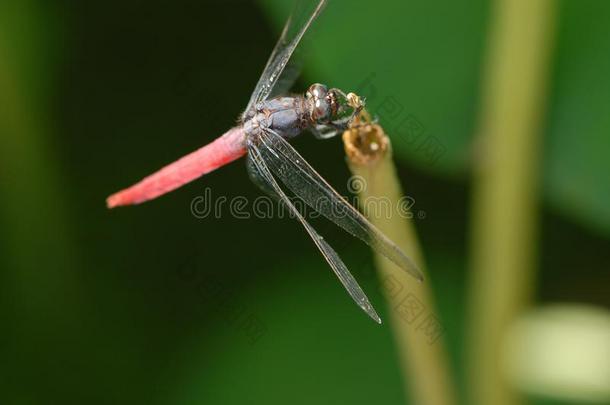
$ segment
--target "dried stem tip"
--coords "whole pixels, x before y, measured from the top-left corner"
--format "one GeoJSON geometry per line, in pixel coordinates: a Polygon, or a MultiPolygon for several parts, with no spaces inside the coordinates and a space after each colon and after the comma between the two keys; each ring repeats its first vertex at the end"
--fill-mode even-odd
{"type": "Polygon", "coordinates": [[[381,126],[375,123],[371,123],[367,112],[363,111],[354,121],[349,129],[343,133],[344,148],[347,156],[351,163],[366,166],[374,163],[386,154],[389,148],[389,141],[381,126]]]}

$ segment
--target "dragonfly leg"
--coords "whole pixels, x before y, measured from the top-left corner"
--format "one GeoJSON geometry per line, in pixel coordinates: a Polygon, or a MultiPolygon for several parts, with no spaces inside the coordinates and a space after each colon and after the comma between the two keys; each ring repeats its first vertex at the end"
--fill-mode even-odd
{"type": "Polygon", "coordinates": [[[329,139],[335,136],[339,133],[339,130],[333,126],[327,125],[319,125],[315,127],[313,127],[310,129],[313,135],[318,139],[324,140],[325,139],[329,139]]]}

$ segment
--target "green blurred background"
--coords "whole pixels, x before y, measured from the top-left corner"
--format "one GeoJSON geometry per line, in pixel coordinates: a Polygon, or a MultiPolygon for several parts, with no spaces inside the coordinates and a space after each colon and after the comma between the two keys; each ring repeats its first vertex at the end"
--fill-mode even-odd
{"type": "MultiPolygon", "coordinates": [[[[158,200],[133,208],[108,211],[103,203],[106,196],[218,136],[232,126],[247,101],[289,11],[290,1],[79,1],[3,0],[0,4],[0,314],[0,404],[117,403],[176,404],[405,404],[402,378],[389,325],[375,326],[351,301],[296,221],[283,219],[194,218],[189,204],[209,186],[214,196],[257,198],[260,193],[247,177],[243,161],[234,163],[158,200]]],[[[311,33],[304,72],[295,89],[299,92],[315,80],[348,90],[359,89],[392,138],[400,177],[421,214],[414,219],[426,259],[461,403],[468,403],[465,373],[471,187],[484,59],[489,41],[491,2],[480,0],[468,2],[400,0],[358,1],[334,0],[311,33]],[[398,126],[404,116],[417,124],[416,140],[398,126]],[[434,142],[440,152],[433,155],[420,142],[434,142]],[[389,98],[397,109],[387,112],[389,98]]],[[[558,0],[540,159],[539,224],[535,304],[580,303],[598,307],[606,329],[610,294],[610,2],[558,0]]],[[[368,248],[321,221],[320,230],[335,246],[383,316],[387,314],[368,248]]],[[[340,138],[322,142],[305,135],[293,143],[330,183],[345,194],[348,174],[340,138]]],[[[524,394],[528,401],[560,404],[563,398],[535,390],[524,394]]]]}

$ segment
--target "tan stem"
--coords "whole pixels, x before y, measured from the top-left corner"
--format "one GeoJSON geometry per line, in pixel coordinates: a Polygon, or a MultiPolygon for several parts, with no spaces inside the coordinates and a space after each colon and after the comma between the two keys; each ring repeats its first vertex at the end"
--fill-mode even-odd
{"type": "Polygon", "coordinates": [[[541,120],[544,109],[546,79],[553,34],[554,0],[498,0],[495,4],[483,90],[478,159],[474,174],[471,252],[472,277],[470,310],[471,324],[468,329],[469,367],[469,403],[477,405],[506,405],[520,403],[518,395],[510,389],[502,375],[501,346],[508,326],[527,306],[530,300],[535,260],[538,215],[537,210],[539,145],[541,137],[541,120]]]}
{"type": "MultiPolygon", "coordinates": [[[[0,196],[0,220],[7,251],[0,261],[8,266],[3,271],[3,283],[12,295],[9,301],[19,315],[15,317],[20,327],[43,328],[59,333],[65,333],[60,323],[69,320],[78,310],[76,299],[78,292],[75,270],[75,249],[66,202],[68,192],[62,178],[57,160],[50,145],[49,136],[46,93],[31,84],[49,79],[47,66],[28,67],[23,56],[48,46],[47,37],[27,36],[19,41],[8,41],[17,34],[11,28],[33,26],[38,23],[36,5],[31,2],[14,0],[0,5],[0,196]],[[22,44],[20,49],[14,44],[22,44]]],[[[35,332],[19,330],[30,337],[36,337],[35,332]]]]}
{"type": "MultiPolygon", "coordinates": [[[[450,377],[447,355],[444,349],[442,334],[443,329],[435,310],[429,282],[420,283],[383,256],[375,255],[378,273],[389,308],[390,323],[395,339],[406,386],[410,386],[410,392],[417,405],[450,405],[456,403],[453,383],[450,377]]],[[[392,159],[390,143],[380,126],[366,124],[345,132],[343,137],[349,166],[354,176],[360,176],[364,186],[359,196],[361,204],[370,221],[407,253],[423,271],[425,266],[412,220],[398,213],[397,208],[402,203],[409,203],[404,198],[392,159]],[[389,202],[390,211],[379,209],[384,205],[383,201],[389,202]]]]}

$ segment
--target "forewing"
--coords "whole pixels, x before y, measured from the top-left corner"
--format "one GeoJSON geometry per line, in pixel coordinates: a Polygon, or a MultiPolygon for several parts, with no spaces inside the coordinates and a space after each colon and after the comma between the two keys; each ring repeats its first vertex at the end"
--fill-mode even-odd
{"type": "Polygon", "coordinates": [[[281,179],[284,184],[296,195],[302,199],[310,206],[346,231],[362,240],[420,281],[424,280],[423,275],[416,265],[406,254],[353,207],[328,184],[288,142],[275,132],[268,130],[260,135],[260,152],[272,173],[281,179]]]}
{"type": "Polygon", "coordinates": [[[245,111],[250,111],[253,106],[258,102],[267,99],[272,93],[278,93],[274,90],[277,85],[281,83],[282,87],[290,87],[298,75],[299,67],[295,65],[287,71],[285,75],[282,75],[300,41],[313,22],[321,13],[328,0],[297,0],[294,8],[270,57],[252,94],[245,111]]]}
{"type": "Polygon", "coordinates": [[[264,191],[269,192],[271,189],[273,194],[277,195],[279,199],[302,224],[331,267],[338,278],[354,301],[374,320],[378,323],[382,323],[380,318],[357,282],[351,274],[336,252],[332,248],[316,231],[306,220],[280,187],[267,166],[265,160],[256,144],[256,140],[250,140],[248,147],[248,158],[250,161],[250,175],[256,177],[256,182],[264,191]]]}

